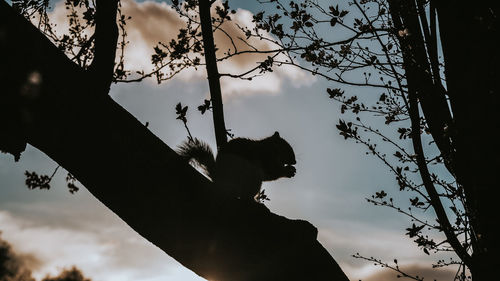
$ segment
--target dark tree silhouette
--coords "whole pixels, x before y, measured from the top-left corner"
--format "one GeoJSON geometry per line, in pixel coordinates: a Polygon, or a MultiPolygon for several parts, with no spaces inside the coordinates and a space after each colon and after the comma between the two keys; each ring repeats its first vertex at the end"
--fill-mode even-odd
{"type": "Polygon", "coordinates": [[[23,258],[16,254],[9,243],[0,237],[0,280],[11,281],[34,281],[31,275],[31,271],[27,268],[23,258]]]}
{"type": "MultiPolygon", "coordinates": [[[[91,281],[91,279],[85,278],[81,271],[75,267],[71,267],[73,268],[63,270],[58,276],[48,276],[42,279],[42,281],[91,281]]],[[[19,280],[22,281],[24,280],[19,280]]]]}
{"type": "MultiPolygon", "coordinates": [[[[338,1],[338,5],[311,0],[301,1],[283,1],[272,0],[261,2],[273,5],[277,12],[269,14],[259,13],[254,16],[255,29],[245,29],[247,36],[270,41],[277,47],[270,52],[271,65],[293,65],[351,90],[347,92],[339,88],[327,89],[329,97],[341,103],[341,113],[353,113],[353,121],[340,120],[337,126],[341,135],[364,145],[394,173],[401,191],[410,191],[414,197],[409,198],[410,208],[400,206],[383,190],[368,198],[370,203],[390,207],[413,220],[406,233],[425,252],[454,251],[459,260],[439,261],[434,266],[457,264],[462,265],[457,278],[466,279],[466,267],[470,272],[474,280],[492,280],[497,273],[500,242],[495,219],[499,213],[497,206],[500,194],[495,170],[499,167],[498,139],[494,134],[500,124],[498,82],[499,57],[495,41],[500,38],[498,28],[498,8],[490,1],[464,2],[432,0],[354,0],[349,3],[338,1]],[[424,212],[430,208],[434,210],[436,222],[426,220],[417,214],[415,210],[424,212]],[[370,97],[355,94],[352,86],[367,87],[373,93],[370,97]],[[435,241],[426,234],[428,230],[441,231],[443,240],[435,241]],[[384,122],[372,122],[378,115],[384,122]],[[263,31],[273,34],[276,38],[270,38],[263,31]],[[283,54],[280,60],[276,54],[283,54]]],[[[388,264],[373,258],[364,258],[387,268],[388,264]]],[[[241,78],[250,77],[253,73],[245,73],[241,78]]]]}
{"type": "MultiPolygon", "coordinates": [[[[331,255],[316,240],[317,230],[306,221],[292,220],[270,213],[265,206],[255,203],[242,203],[220,192],[130,114],[113,101],[107,94],[111,82],[119,77],[121,61],[115,70],[114,61],[118,32],[115,19],[117,14],[118,1],[98,0],[96,10],[89,9],[88,24],[95,25],[95,33],[79,47],[92,60],[84,60],[65,55],[64,44],[55,47],[43,33],[43,16],[39,31],[4,1],[0,1],[0,53],[3,61],[0,73],[2,88],[0,96],[0,148],[18,158],[28,143],[45,153],[76,177],[89,191],[139,233],[185,266],[207,279],[228,280],[348,280],[331,255]]],[[[76,35],[62,43],[79,42],[76,35]]],[[[89,1],[71,1],[79,5],[89,1]]]]}
{"type": "Polygon", "coordinates": [[[212,28],[212,19],[210,9],[213,2],[209,1],[200,1],[198,3],[204,50],[208,78],[211,97],[211,101],[213,112],[214,125],[217,147],[220,147],[227,142],[227,132],[224,121],[222,97],[220,82],[220,75],[217,66],[217,60],[215,52],[215,46],[212,28]]]}

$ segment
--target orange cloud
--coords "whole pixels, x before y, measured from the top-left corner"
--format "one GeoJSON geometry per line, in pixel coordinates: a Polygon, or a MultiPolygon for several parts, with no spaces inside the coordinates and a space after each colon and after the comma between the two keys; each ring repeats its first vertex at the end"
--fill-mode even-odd
{"type": "Polygon", "coordinates": [[[151,63],[151,56],[153,53],[153,47],[160,42],[168,42],[176,37],[180,28],[186,25],[177,13],[177,12],[164,2],[160,3],[149,1],[140,3],[130,0],[126,0],[122,2],[122,11],[124,15],[131,17],[126,26],[128,44],[125,50],[125,68],[133,70],[143,70],[148,73],[154,67],[151,63]]]}
{"type": "MultiPolygon", "coordinates": [[[[166,43],[173,39],[176,39],[179,29],[186,26],[185,21],[179,17],[176,11],[169,6],[165,2],[160,3],[149,1],[140,3],[130,0],[125,0],[122,5],[124,14],[133,18],[126,24],[127,32],[129,36],[130,48],[134,49],[137,43],[143,44],[149,47],[148,56],[144,54],[141,59],[145,57],[148,62],[152,53],[152,47],[156,45],[159,41],[166,43]]],[[[217,56],[221,57],[229,50],[234,53],[236,47],[238,51],[248,51],[252,49],[239,38],[245,38],[245,33],[237,26],[252,26],[252,15],[249,11],[238,9],[236,14],[232,15],[232,21],[226,21],[218,30],[214,32],[214,39],[218,49],[217,56]]],[[[244,54],[232,58],[227,61],[231,64],[237,65],[241,72],[255,66],[256,62],[264,60],[268,54],[244,54]]],[[[269,42],[255,39],[250,39],[248,43],[260,50],[269,50],[273,48],[269,42]]],[[[214,5],[222,6],[219,0],[214,5]]],[[[224,62],[218,66],[224,68],[224,62]]]]}
{"type": "Polygon", "coordinates": [[[140,3],[129,0],[125,0],[122,5],[123,13],[133,18],[127,22],[127,33],[134,32],[146,43],[153,46],[160,41],[167,42],[176,37],[179,29],[184,26],[184,22],[172,8],[164,2],[160,3],[148,1],[140,3]]]}
{"type": "MultiPolygon", "coordinates": [[[[122,5],[122,11],[124,15],[131,17],[126,26],[128,44],[125,50],[125,68],[134,71],[143,70],[147,73],[152,70],[151,57],[154,47],[160,42],[166,43],[177,37],[179,29],[185,26],[185,21],[178,15],[176,11],[164,2],[160,3],[152,1],[136,2],[132,0],[123,0],[122,5]]],[[[249,81],[225,77],[221,78],[222,91],[224,96],[258,94],[275,94],[280,92],[285,81],[289,81],[294,87],[312,83],[316,78],[296,68],[289,66],[276,67],[273,72],[257,77],[249,81]]],[[[221,28],[233,38],[234,45],[225,33],[219,30],[214,33],[215,42],[218,49],[217,56],[221,57],[229,50],[234,51],[234,46],[240,51],[251,49],[248,45],[237,38],[246,38],[238,26],[253,27],[252,19],[253,15],[249,10],[237,9],[235,14],[231,14],[232,20],[223,24],[221,28]]],[[[268,54],[245,54],[233,57],[218,64],[220,73],[240,74],[254,67],[267,58],[268,54]]],[[[68,30],[67,15],[68,11],[61,0],[54,8],[50,16],[56,27],[58,34],[64,34],[68,30]]],[[[204,67],[199,67],[198,70],[192,69],[185,70],[175,76],[178,79],[185,82],[200,81],[206,79],[206,71],[204,67]]],[[[273,45],[266,40],[251,39],[247,42],[261,50],[275,49],[273,45]]],[[[221,5],[221,1],[216,1],[214,5],[221,5]]],[[[271,34],[263,34],[270,38],[271,34]]]]}
{"type": "MultiPolygon", "coordinates": [[[[133,17],[126,26],[130,42],[125,53],[126,67],[136,70],[140,69],[151,70],[150,58],[153,53],[153,47],[160,41],[164,43],[176,38],[179,29],[186,25],[184,20],[180,18],[176,11],[164,3],[159,3],[148,1],[138,3],[131,0],[125,0],[123,4],[123,14],[133,17]]],[[[294,67],[283,66],[263,76],[256,77],[250,81],[224,77],[221,81],[223,95],[244,95],[258,93],[278,93],[281,89],[283,80],[290,80],[296,86],[309,83],[315,79],[294,67]]],[[[260,50],[270,50],[276,48],[266,40],[250,39],[246,43],[237,38],[245,38],[245,34],[238,26],[254,28],[252,21],[253,15],[249,10],[237,9],[235,14],[231,15],[232,21],[225,22],[221,27],[224,31],[218,30],[214,33],[215,43],[218,49],[217,56],[222,58],[227,51],[235,52],[235,46],[238,51],[247,51],[252,49],[247,45],[249,44],[260,50]]],[[[244,54],[233,57],[218,64],[219,72],[224,73],[239,74],[253,68],[267,58],[268,54],[244,54]]],[[[178,76],[185,81],[191,81],[195,79],[205,79],[206,75],[204,67],[200,67],[198,71],[191,70],[185,71],[178,76]]],[[[219,0],[214,5],[221,5],[219,0]]],[[[270,39],[270,34],[264,34],[270,39]]]]}

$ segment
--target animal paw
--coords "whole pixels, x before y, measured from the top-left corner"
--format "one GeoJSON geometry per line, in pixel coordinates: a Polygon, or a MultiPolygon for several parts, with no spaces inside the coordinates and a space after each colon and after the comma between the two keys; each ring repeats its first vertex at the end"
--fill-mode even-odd
{"type": "Polygon", "coordinates": [[[291,178],[291,177],[295,176],[296,172],[296,168],[295,167],[290,165],[286,165],[285,167],[284,165],[284,176],[287,177],[291,178]]]}

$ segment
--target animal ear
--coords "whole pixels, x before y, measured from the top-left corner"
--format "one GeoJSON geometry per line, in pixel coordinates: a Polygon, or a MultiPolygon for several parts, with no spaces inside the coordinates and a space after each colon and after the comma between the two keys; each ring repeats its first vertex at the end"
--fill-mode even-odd
{"type": "Polygon", "coordinates": [[[280,137],[279,132],[275,131],[275,134],[274,132],[273,137],[275,137],[279,138],[280,137]]]}

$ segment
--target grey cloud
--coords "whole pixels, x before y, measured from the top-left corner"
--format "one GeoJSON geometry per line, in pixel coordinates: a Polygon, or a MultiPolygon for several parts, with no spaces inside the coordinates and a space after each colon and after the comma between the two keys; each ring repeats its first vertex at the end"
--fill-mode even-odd
{"type": "MultiPolygon", "coordinates": [[[[424,281],[425,280],[448,281],[453,280],[455,275],[456,271],[449,268],[433,268],[430,266],[425,266],[413,264],[414,265],[400,266],[403,271],[408,274],[415,276],[424,277],[424,281]]],[[[361,279],[363,281],[395,281],[408,280],[397,277],[398,273],[392,270],[388,269],[382,269],[373,274],[361,279]]]]}

